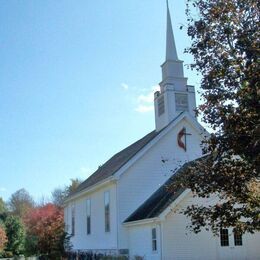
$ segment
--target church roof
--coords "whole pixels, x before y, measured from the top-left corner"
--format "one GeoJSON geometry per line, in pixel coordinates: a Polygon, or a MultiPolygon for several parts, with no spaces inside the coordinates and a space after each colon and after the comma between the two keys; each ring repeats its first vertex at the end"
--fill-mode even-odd
{"type": "Polygon", "coordinates": [[[70,196],[80,192],[85,189],[91,186],[96,184],[101,181],[104,180],[113,175],[125,164],[136,154],[147,144],[159,134],[161,132],[157,132],[154,130],[139,140],[124,149],[116,154],[112,157],[95,171],[92,175],[79,185],[75,192],[73,192],[70,196]]]}
{"type": "MultiPolygon", "coordinates": [[[[101,166],[90,176],[78,186],[76,190],[70,194],[67,198],[68,199],[73,196],[94,185],[102,181],[103,181],[112,176],[131,159],[143,148],[149,143],[164,130],[167,126],[159,131],[155,130],[149,133],[142,138],[137,141],[124,149],[113,156],[101,166]]],[[[186,114],[182,112],[174,118],[168,125],[174,122],[179,118],[180,118],[186,114]]]]}
{"type": "Polygon", "coordinates": [[[183,174],[184,171],[189,167],[195,164],[197,160],[202,160],[206,157],[202,157],[200,158],[186,163],[166,181],[160,188],[156,191],[135,211],[123,222],[125,223],[142,220],[157,217],[172,203],[179,197],[186,188],[182,187],[177,189],[174,191],[169,191],[169,187],[171,183],[175,181],[177,175],[183,174]]]}

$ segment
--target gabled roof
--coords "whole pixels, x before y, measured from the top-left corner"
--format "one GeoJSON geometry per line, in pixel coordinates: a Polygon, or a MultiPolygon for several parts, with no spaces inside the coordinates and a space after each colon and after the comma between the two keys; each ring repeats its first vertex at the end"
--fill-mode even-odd
{"type": "Polygon", "coordinates": [[[159,134],[161,132],[157,132],[154,130],[142,138],[116,154],[112,157],[95,171],[92,175],[79,185],[75,192],[73,192],[70,196],[74,195],[91,186],[96,184],[101,181],[104,180],[113,175],[125,164],[136,154],[147,144],[159,134]]]}
{"type": "Polygon", "coordinates": [[[187,168],[195,164],[197,160],[200,160],[206,157],[202,157],[200,158],[186,163],[166,181],[163,185],[148,198],[142,205],[127,218],[124,222],[125,223],[147,219],[158,217],[165,209],[169,206],[183,193],[186,188],[179,188],[175,190],[177,191],[169,191],[169,187],[175,180],[177,176],[184,173],[187,168]]]}
{"type": "MultiPolygon", "coordinates": [[[[109,178],[113,176],[140,151],[154,139],[166,129],[174,122],[178,122],[182,118],[189,115],[185,112],[182,112],[174,118],[166,127],[161,130],[157,132],[155,130],[151,132],[142,138],[116,154],[112,157],[95,171],[92,175],[79,185],[76,190],[67,197],[68,200],[75,195],[77,196],[81,192],[109,178]]],[[[193,122],[200,127],[201,127],[198,122],[190,117],[193,122]]]]}

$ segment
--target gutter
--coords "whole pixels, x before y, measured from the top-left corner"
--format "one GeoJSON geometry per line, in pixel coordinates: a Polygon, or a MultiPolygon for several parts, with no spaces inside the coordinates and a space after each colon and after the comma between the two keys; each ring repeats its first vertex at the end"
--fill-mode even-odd
{"type": "Polygon", "coordinates": [[[106,179],[99,182],[93,185],[86,189],[84,189],[81,191],[75,194],[70,195],[64,202],[63,206],[66,206],[66,204],[73,200],[83,196],[96,190],[106,185],[111,183],[115,183],[116,182],[116,178],[115,180],[114,176],[111,176],[106,179]]]}
{"type": "Polygon", "coordinates": [[[145,219],[134,221],[123,223],[123,226],[128,227],[140,225],[153,223],[158,222],[160,222],[161,221],[159,217],[154,217],[156,218],[145,219]]]}

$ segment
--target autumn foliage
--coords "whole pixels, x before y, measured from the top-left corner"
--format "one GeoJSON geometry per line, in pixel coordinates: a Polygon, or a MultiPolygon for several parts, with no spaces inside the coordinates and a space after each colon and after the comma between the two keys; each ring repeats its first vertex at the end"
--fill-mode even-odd
{"type": "Polygon", "coordinates": [[[7,242],[7,238],[6,233],[3,227],[0,226],[0,252],[3,251],[7,242]]]}
{"type": "Polygon", "coordinates": [[[53,204],[49,203],[41,207],[35,208],[30,211],[27,215],[25,219],[25,223],[27,228],[28,235],[36,239],[36,245],[37,249],[40,254],[48,255],[51,260],[53,255],[58,254],[63,251],[63,243],[65,235],[64,231],[64,227],[63,210],[53,204]]]}
{"type": "Polygon", "coordinates": [[[201,93],[204,103],[197,109],[202,116],[202,121],[215,131],[206,142],[205,152],[210,155],[188,170],[182,183],[200,197],[207,197],[213,194],[218,194],[221,201],[215,205],[208,206],[193,205],[186,210],[185,214],[191,217],[194,231],[199,232],[201,227],[209,227],[215,232],[224,227],[233,227],[242,232],[252,232],[260,230],[259,214],[260,202],[260,137],[260,42],[259,23],[260,6],[258,0],[188,0],[187,10],[188,20],[187,32],[192,41],[191,46],[185,51],[194,56],[194,63],[190,66],[202,75],[201,86],[201,93]],[[194,9],[199,13],[195,17],[193,14],[194,9]]]}

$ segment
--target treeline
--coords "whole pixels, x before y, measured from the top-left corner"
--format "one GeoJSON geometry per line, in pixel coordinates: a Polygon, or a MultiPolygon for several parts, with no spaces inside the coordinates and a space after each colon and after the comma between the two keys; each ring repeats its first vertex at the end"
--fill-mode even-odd
{"type": "Polygon", "coordinates": [[[0,196],[0,257],[10,257],[22,255],[26,256],[45,256],[49,259],[57,259],[64,255],[66,250],[70,249],[69,235],[65,231],[62,205],[65,198],[78,187],[81,181],[78,179],[72,179],[70,185],[66,186],[63,188],[56,188],[52,193],[51,199],[47,202],[43,201],[36,203],[32,196],[25,189],[21,189],[12,194],[9,200],[5,202],[0,196]]]}

